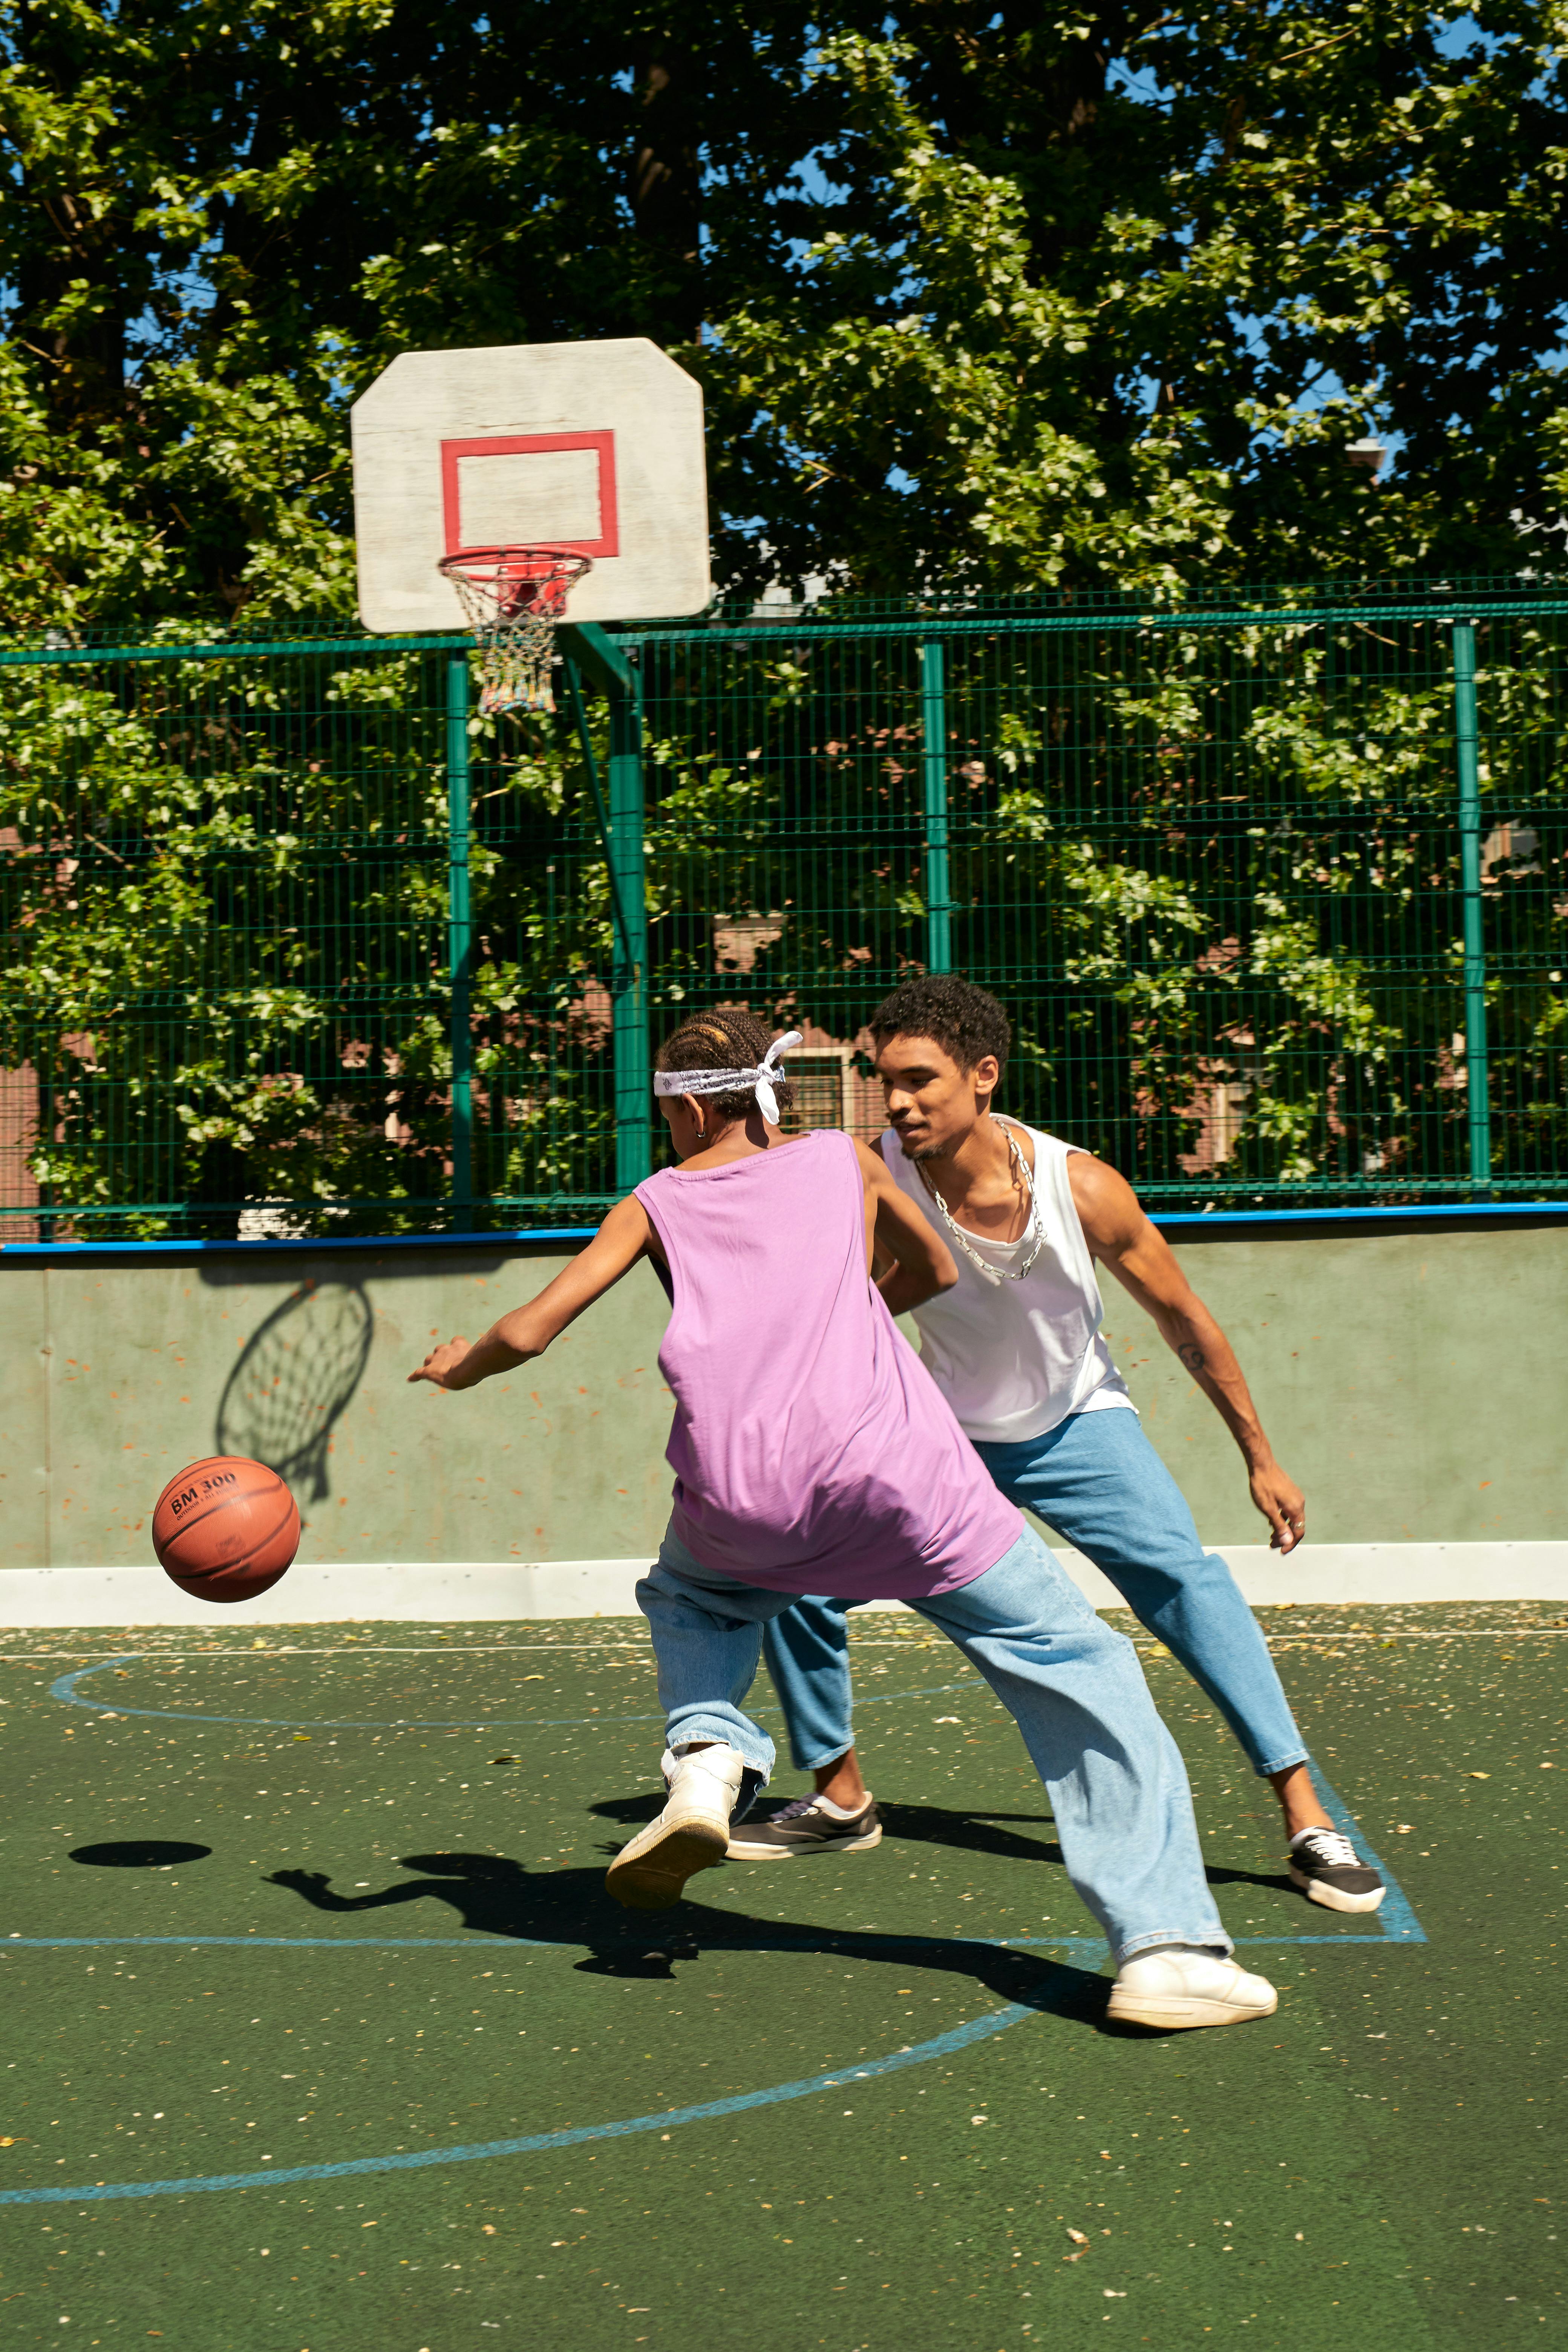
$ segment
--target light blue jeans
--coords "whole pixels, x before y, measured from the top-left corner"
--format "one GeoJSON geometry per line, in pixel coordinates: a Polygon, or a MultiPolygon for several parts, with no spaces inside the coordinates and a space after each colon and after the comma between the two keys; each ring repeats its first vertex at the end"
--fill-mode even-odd
{"type": "MultiPolygon", "coordinates": [[[[1102,1623],[1035,1532],[1026,1528],[1007,1556],[963,1589],[911,1604],[952,1639],[1013,1714],[1047,1789],[1068,1877],[1107,1935],[1115,1960],[1173,1941],[1230,1950],[1205,1878],[1184,1764],[1154,1708],[1133,1646],[1102,1623]]],[[[797,1596],[756,1588],[705,1571],[679,1540],[667,1532],[658,1560],[636,1590],[650,1628],[670,1748],[699,1740],[728,1743],[765,1784],[774,1760],[773,1742],[742,1709],[759,1666],[763,1628],[794,1605],[797,1596]]]]}
{"type": "MultiPolygon", "coordinates": [[[[1010,1444],[977,1443],[976,1451],[1008,1499],[1043,1518],[1104,1572],[1144,1626],[1165,1643],[1224,1714],[1257,1773],[1265,1777],[1306,1760],[1307,1752],[1260,1630],[1223,1559],[1203,1550],[1188,1504],[1131,1410],[1116,1408],[1075,1415],[1038,1438],[1010,1444]]],[[[811,1597],[767,1624],[764,1652],[785,1719],[793,1761],[799,1769],[814,1769],[840,1757],[854,1742],[845,1607],[856,1604],[811,1597]]]]}

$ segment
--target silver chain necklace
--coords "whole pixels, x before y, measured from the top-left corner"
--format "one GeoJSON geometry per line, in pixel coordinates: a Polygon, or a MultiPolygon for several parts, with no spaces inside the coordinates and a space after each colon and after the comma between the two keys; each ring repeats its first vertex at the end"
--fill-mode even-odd
{"type": "Polygon", "coordinates": [[[1013,1165],[1022,1179],[1028,1202],[1028,1219],[1025,1234],[1034,1234],[1033,1244],[1021,1265],[1013,1269],[994,1265],[978,1255],[952,1215],[942,1193],[921,1162],[915,1162],[924,1185],[937,1203],[947,1228],[964,1256],[993,1285],[1001,1281],[1021,1282],[1027,1276],[1043,1247],[1045,1237],[1039,1223],[1031,1174],[1010,1128],[1003,1128],[1013,1165]]]}

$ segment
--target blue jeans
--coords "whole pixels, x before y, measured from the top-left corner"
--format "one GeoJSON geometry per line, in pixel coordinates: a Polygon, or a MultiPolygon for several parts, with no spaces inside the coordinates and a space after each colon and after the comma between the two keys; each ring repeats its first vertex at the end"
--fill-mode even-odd
{"type": "MultiPolygon", "coordinates": [[[[1175,1744],[1155,1711],[1132,1644],[1103,1624],[1034,1531],[1026,1529],[1001,1562],[963,1588],[910,1604],[951,1638],[1013,1714],[1048,1794],[1065,1863],[1073,1885],[1104,1929],[1117,1962],[1142,1949],[1176,1942],[1230,1949],[1205,1878],[1184,1768],[1175,1744]]],[[[668,1532],[658,1561],[636,1590],[651,1631],[670,1748],[699,1740],[728,1743],[765,1782],[774,1761],[773,1743],[742,1709],[759,1667],[763,1627],[794,1606],[797,1596],[754,1588],[704,1570],[668,1532]]]]}
{"type": "MultiPolygon", "coordinates": [[[[977,1443],[976,1450],[1004,1495],[1043,1518],[1102,1570],[1144,1626],[1164,1642],[1222,1712],[1260,1777],[1305,1761],[1308,1755],[1260,1630],[1223,1559],[1201,1548],[1188,1504],[1131,1410],[1115,1408],[1075,1415],[1038,1438],[1014,1444],[977,1443]]],[[[785,1719],[793,1760],[799,1769],[815,1769],[843,1755],[854,1741],[845,1604],[829,1599],[804,1599],[765,1628],[765,1654],[785,1719]]]]}

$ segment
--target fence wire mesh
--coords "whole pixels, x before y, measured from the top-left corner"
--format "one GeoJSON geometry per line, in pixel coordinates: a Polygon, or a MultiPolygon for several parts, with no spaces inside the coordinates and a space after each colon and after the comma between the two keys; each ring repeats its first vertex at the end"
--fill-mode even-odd
{"type": "Polygon", "coordinates": [[[760,610],[616,638],[634,685],[615,740],[604,696],[520,722],[474,715],[468,654],[455,639],[17,650],[0,656],[4,989],[0,1003],[0,1231],[12,1240],[318,1234],[584,1223],[661,1150],[663,1124],[647,1120],[647,1039],[700,1005],[740,1003],[806,1035],[794,1066],[800,1122],[874,1133],[882,1122],[865,1023],[882,994],[911,969],[956,969],[996,992],[1016,1025],[1004,1106],[1109,1158],[1167,1209],[1562,1196],[1568,1184],[1568,599],[1490,583],[1339,603],[1281,594],[1226,609],[760,610]]]}

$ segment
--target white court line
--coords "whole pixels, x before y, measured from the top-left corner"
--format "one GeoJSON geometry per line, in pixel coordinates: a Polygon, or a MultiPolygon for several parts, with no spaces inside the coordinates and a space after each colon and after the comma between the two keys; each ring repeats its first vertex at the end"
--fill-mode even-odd
{"type": "Polygon", "coordinates": [[[1533,1626],[1519,1628],[1465,1628],[1426,1631],[1401,1628],[1396,1631],[1336,1633],[1329,1632],[1285,1635],[1267,1634],[1271,1647],[1305,1642],[1322,1643],[1375,1642],[1387,1643],[1406,1641],[1453,1641],[1484,1637],[1515,1639],[1560,1637],[1568,1633],[1568,1627],[1533,1626]]]}
{"type": "MultiPolygon", "coordinates": [[[[251,1648],[227,1652],[219,1649],[177,1650],[152,1646],[134,1654],[142,1658],[180,1659],[229,1658],[261,1663],[280,1658],[347,1657],[389,1654],[442,1656],[508,1654],[566,1654],[612,1646],[641,1649],[648,1644],[629,1637],[608,1638],[595,1643],[503,1645],[350,1645],[330,1649],[307,1649],[302,1647],[251,1648]]],[[[127,1654],[122,1643],[110,1651],[91,1654],[80,1650],[11,1654],[0,1652],[0,1663],[79,1657],[119,1657],[127,1654]]]]}
{"type": "MultiPolygon", "coordinates": [[[[615,1647],[641,1650],[651,1646],[637,1638],[606,1636],[595,1643],[519,1644],[349,1645],[326,1650],[285,1646],[225,1652],[219,1649],[181,1650],[151,1647],[137,1654],[142,1662],[163,1659],[237,1659],[257,1663],[281,1658],[299,1659],[390,1655],[460,1657],[468,1656],[552,1654],[563,1656],[615,1647]]],[[[1391,1632],[1266,1633],[1270,1649],[1301,1643],[1398,1643],[1415,1641],[1463,1641],[1477,1638],[1517,1639],[1568,1637],[1568,1625],[1500,1628],[1468,1627],[1442,1630],[1400,1629],[1391,1632]]],[[[79,1650],[0,1654],[0,1664],[124,1656],[121,1644],[111,1651],[90,1653],[79,1650]]],[[[855,1636],[853,1648],[941,1648],[939,1641],[917,1636],[885,1638],[855,1636]]],[[[1139,1648],[1167,1648],[1155,1636],[1129,1636],[1139,1648]]]]}

